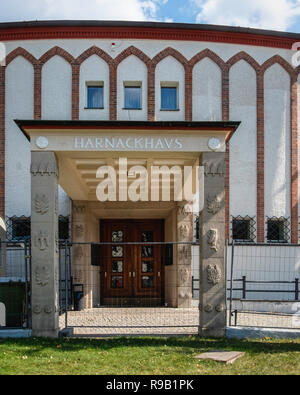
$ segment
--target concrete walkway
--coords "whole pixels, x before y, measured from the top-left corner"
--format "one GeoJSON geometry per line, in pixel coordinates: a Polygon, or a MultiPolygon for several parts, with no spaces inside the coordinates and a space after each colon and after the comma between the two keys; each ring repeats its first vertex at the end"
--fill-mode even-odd
{"type": "MultiPolygon", "coordinates": [[[[68,327],[72,327],[75,335],[170,335],[198,335],[199,313],[197,307],[193,307],[188,309],[174,308],[132,308],[99,308],[77,312],[68,312],[68,327]]],[[[286,315],[282,314],[277,315],[265,313],[240,313],[238,317],[237,325],[241,327],[272,328],[280,328],[291,329],[295,331],[300,330],[300,323],[299,316],[286,315]]],[[[65,326],[65,315],[60,316],[60,326],[62,330],[65,326]]],[[[234,317],[231,324],[234,325],[234,317]]]]}
{"type": "MultiPolygon", "coordinates": [[[[98,308],[79,312],[68,312],[68,327],[74,327],[74,335],[117,335],[130,335],[134,334],[157,335],[181,335],[198,334],[199,313],[197,308],[184,309],[164,308],[98,308]]],[[[60,316],[60,327],[64,329],[65,323],[65,315],[60,316]]]]}

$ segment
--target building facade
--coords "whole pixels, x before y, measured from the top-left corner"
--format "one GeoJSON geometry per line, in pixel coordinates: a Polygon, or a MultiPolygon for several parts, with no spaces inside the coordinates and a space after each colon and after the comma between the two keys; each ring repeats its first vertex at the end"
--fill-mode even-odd
{"type": "MultiPolygon", "coordinates": [[[[0,40],[4,45],[6,53],[5,62],[0,70],[0,215],[16,222],[31,217],[35,197],[31,193],[33,172],[40,174],[39,168],[33,170],[31,152],[54,151],[59,169],[59,215],[70,218],[72,241],[84,242],[111,241],[107,231],[117,237],[117,231],[137,236],[125,241],[139,241],[143,232],[154,232],[156,241],[193,241],[196,237],[192,230],[186,236],[184,229],[192,229],[197,216],[183,214],[177,202],[115,202],[100,203],[96,197],[97,181],[95,175],[100,165],[116,168],[118,158],[125,157],[132,166],[195,166],[208,164],[205,152],[224,152],[224,226],[221,239],[255,242],[275,242],[298,243],[299,195],[298,169],[299,165],[298,140],[300,66],[295,59],[295,45],[300,39],[300,35],[251,29],[179,24],[119,22],[60,22],[0,23],[0,40]],[[219,140],[216,150],[207,148],[207,138],[219,140]]],[[[165,268],[163,303],[176,307],[190,304],[191,290],[182,284],[178,285],[180,257],[176,257],[178,266],[165,268]],[[172,286],[177,280],[177,290],[172,286]]],[[[88,264],[83,262],[73,268],[77,282],[94,285],[85,293],[85,307],[112,303],[115,291],[102,296],[98,267],[91,269],[88,280],[81,268],[88,264]]],[[[213,189],[204,199],[209,209],[220,203],[213,189]]],[[[120,273],[110,280],[116,284],[124,282],[120,288],[124,290],[126,279],[120,273]]],[[[90,260],[90,252],[79,246],[76,255],[90,260]]],[[[205,167],[205,175],[218,175],[218,170],[205,167]]],[[[140,281],[152,281],[150,276],[141,275],[140,281]]],[[[193,271],[199,276],[197,262],[193,271]]]]}

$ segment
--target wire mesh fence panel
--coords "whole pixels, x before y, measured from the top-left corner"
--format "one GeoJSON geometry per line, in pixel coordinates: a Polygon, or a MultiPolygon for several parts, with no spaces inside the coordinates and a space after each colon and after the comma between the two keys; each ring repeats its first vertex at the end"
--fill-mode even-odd
{"type": "Polygon", "coordinates": [[[5,328],[30,328],[30,268],[30,246],[28,242],[8,242],[0,241],[0,330],[5,328]]]}
{"type": "Polygon", "coordinates": [[[300,296],[299,289],[300,267],[300,245],[278,244],[241,244],[233,243],[227,250],[227,285],[228,283],[227,295],[229,315],[229,325],[248,326],[283,328],[300,328],[300,305],[299,300],[300,296]]]}
{"type": "MultiPolygon", "coordinates": [[[[67,320],[66,313],[62,311],[60,318],[60,327],[73,328],[75,335],[93,334],[105,335],[116,334],[197,334],[199,323],[199,303],[193,285],[193,275],[196,269],[192,266],[196,265],[199,274],[199,246],[194,243],[164,243],[151,241],[151,234],[145,235],[144,242],[127,243],[122,241],[121,234],[115,234],[114,242],[90,243],[71,243],[69,256],[71,277],[69,282],[71,289],[68,298],[67,320]]],[[[61,267],[65,264],[61,258],[61,267]]]]}

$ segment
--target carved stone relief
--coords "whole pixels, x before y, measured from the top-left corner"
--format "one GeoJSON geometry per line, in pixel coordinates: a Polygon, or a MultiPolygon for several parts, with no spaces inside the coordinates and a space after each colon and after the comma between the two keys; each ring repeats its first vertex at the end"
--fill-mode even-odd
{"type": "Polygon", "coordinates": [[[186,286],[184,285],[188,284],[188,280],[190,279],[190,272],[189,268],[186,267],[182,267],[179,271],[179,286],[186,286]]]}
{"type": "Polygon", "coordinates": [[[224,177],[225,173],[225,165],[222,161],[222,163],[217,163],[213,161],[209,162],[207,162],[203,163],[204,169],[205,167],[204,173],[206,177],[210,176],[214,177],[217,176],[224,177]]]}
{"type": "Polygon", "coordinates": [[[221,280],[222,275],[221,270],[217,265],[208,265],[206,269],[207,273],[207,279],[208,283],[215,285],[217,285],[221,280]]]}
{"type": "Polygon", "coordinates": [[[190,230],[190,226],[187,224],[181,224],[179,228],[179,233],[181,238],[183,239],[188,237],[190,230]]]}
{"type": "Polygon", "coordinates": [[[216,312],[220,313],[224,311],[225,311],[225,305],[223,304],[218,304],[215,308],[216,312]]]}
{"type": "Polygon", "coordinates": [[[42,286],[42,287],[46,286],[49,282],[50,278],[50,269],[48,266],[44,265],[45,266],[37,266],[35,269],[35,278],[36,284],[42,286]]]}
{"type": "Polygon", "coordinates": [[[49,162],[33,162],[31,165],[31,174],[34,176],[40,175],[41,176],[48,176],[53,175],[58,176],[58,169],[56,163],[52,162],[48,163],[49,162]]]}
{"type": "Polygon", "coordinates": [[[34,243],[37,248],[39,248],[40,251],[46,251],[49,247],[49,236],[47,232],[42,230],[39,231],[39,232],[34,235],[34,243]]]}
{"type": "Polygon", "coordinates": [[[216,214],[220,209],[221,207],[221,203],[220,199],[216,196],[214,198],[210,198],[208,195],[207,200],[207,211],[212,214],[216,214]]]}
{"type": "Polygon", "coordinates": [[[49,202],[49,198],[44,194],[36,194],[34,202],[34,205],[36,213],[43,215],[47,213],[49,210],[50,203],[49,202]]]}
{"type": "Polygon", "coordinates": [[[79,238],[83,236],[84,234],[84,225],[82,224],[77,224],[74,226],[74,230],[75,236],[79,238]]]}
{"type": "Polygon", "coordinates": [[[211,313],[213,310],[213,306],[210,304],[208,304],[204,307],[204,311],[208,313],[211,313]]]}
{"type": "Polygon", "coordinates": [[[73,212],[76,214],[85,214],[86,210],[86,207],[83,205],[74,205],[73,208],[73,212]]]}
{"type": "Polygon", "coordinates": [[[208,231],[207,236],[207,243],[209,244],[210,248],[216,251],[217,253],[218,249],[218,230],[216,229],[212,229],[208,231]]]}

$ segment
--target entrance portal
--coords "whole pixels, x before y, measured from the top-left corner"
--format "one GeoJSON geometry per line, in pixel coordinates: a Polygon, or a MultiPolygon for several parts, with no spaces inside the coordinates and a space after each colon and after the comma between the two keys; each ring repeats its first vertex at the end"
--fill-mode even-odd
{"type": "Polygon", "coordinates": [[[150,244],[153,242],[163,242],[164,229],[164,222],[161,220],[103,220],[101,223],[101,241],[114,244],[105,245],[103,253],[104,258],[102,264],[103,269],[101,272],[101,299],[104,305],[111,306],[161,306],[164,302],[164,270],[162,264],[162,245],[150,244]]]}

